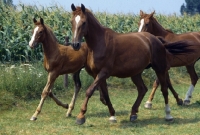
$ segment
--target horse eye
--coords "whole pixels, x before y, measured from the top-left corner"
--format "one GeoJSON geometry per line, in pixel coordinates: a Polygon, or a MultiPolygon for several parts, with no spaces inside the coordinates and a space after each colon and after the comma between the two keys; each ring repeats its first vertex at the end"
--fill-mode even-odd
{"type": "Polygon", "coordinates": [[[82,25],[84,26],[86,23],[84,21],[82,25]]]}
{"type": "Polygon", "coordinates": [[[44,31],[40,31],[39,34],[42,34],[43,32],[44,31]]]}

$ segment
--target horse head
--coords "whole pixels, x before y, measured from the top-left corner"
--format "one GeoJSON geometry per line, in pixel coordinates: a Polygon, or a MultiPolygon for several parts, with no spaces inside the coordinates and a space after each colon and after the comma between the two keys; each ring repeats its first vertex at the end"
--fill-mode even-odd
{"type": "Polygon", "coordinates": [[[154,10],[151,14],[148,14],[144,13],[141,9],[140,11],[140,17],[139,28],[138,32],[142,32],[147,31],[145,32],[150,32],[152,28],[152,22],[153,16],[155,12],[154,10]]]}
{"type": "Polygon", "coordinates": [[[33,48],[37,47],[38,43],[43,42],[45,38],[45,32],[46,28],[44,24],[44,22],[42,18],[40,18],[40,21],[37,21],[34,17],[33,21],[35,25],[34,30],[33,28],[33,32],[30,42],[29,40],[29,45],[32,49],[33,48]]]}
{"type": "Polygon", "coordinates": [[[84,5],[82,4],[81,3],[81,7],[75,7],[73,3],[71,6],[72,12],[73,10],[71,23],[72,25],[72,34],[73,32],[72,41],[72,46],[74,50],[79,50],[81,46],[81,41],[84,35],[85,36],[87,32],[88,23],[87,22],[86,9],[84,5]]]}

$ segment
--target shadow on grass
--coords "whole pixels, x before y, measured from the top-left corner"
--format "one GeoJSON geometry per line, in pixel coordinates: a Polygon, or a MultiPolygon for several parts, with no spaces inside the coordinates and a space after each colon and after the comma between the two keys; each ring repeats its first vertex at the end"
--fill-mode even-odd
{"type": "Polygon", "coordinates": [[[141,127],[145,127],[149,125],[182,125],[187,124],[196,123],[200,121],[200,118],[189,119],[183,118],[174,118],[174,120],[170,122],[164,120],[166,119],[162,118],[151,118],[149,119],[145,119],[141,120],[139,119],[134,122],[130,122],[129,120],[124,120],[120,122],[120,128],[126,128],[141,127]]]}

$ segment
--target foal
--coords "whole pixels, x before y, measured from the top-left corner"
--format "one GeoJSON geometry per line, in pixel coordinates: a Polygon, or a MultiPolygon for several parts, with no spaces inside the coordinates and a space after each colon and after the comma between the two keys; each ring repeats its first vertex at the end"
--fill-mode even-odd
{"type": "Polygon", "coordinates": [[[57,40],[52,31],[49,27],[45,25],[43,19],[41,18],[39,23],[34,17],[33,21],[35,25],[35,26],[32,37],[28,45],[32,48],[37,47],[38,43],[42,43],[42,45],[44,53],[44,67],[45,69],[48,73],[48,77],[46,85],[44,88],[42,93],[40,102],[35,112],[31,118],[30,120],[36,120],[38,115],[41,111],[44,101],[48,94],[57,104],[58,105],[68,109],[67,114],[65,115],[70,116],[75,104],[76,98],[81,86],[80,78],[79,77],[80,71],[85,64],[88,51],[86,43],[82,43],[82,46],[79,51],[74,51],[72,47],[70,46],[66,46],[58,44],[57,40]],[[75,84],[74,94],[73,96],[70,104],[64,104],[55,97],[51,90],[56,79],[59,75],[65,74],[69,74],[70,73],[74,74],[73,75],[73,79],[75,84]]]}
{"type": "MultiPolygon", "coordinates": [[[[171,31],[164,29],[157,21],[153,16],[155,12],[153,12],[150,14],[146,14],[142,11],[140,9],[140,23],[138,32],[143,32],[145,31],[157,36],[163,37],[166,41],[171,42],[179,41],[184,40],[191,41],[192,45],[188,47],[194,50],[196,50],[192,53],[187,54],[183,54],[178,57],[173,57],[175,58],[170,61],[170,66],[172,67],[176,67],[185,66],[190,76],[191,80],[191,84],[186,94],[184,101],[184,105],[188,105],[192,96],[192,93],[196,84],[198,80],[198,77],[194,68],[194,66],[196,62],[200,57],[200,33],[198,32],[191,32],[180,34],[175,34],[171,31]]],[[[159,83],[158,78],[154,83],[152,92],[151,93],[145,105],[146,108],[151,108],[152,106],[152,101],[156,90],[159,85],[159,83]]],[[[172,92],[174,96],[176,96],[175,91],[173,88],[174,87],[169,87],[172,92]]],[[[177,99],[177,103],[179,104],[180,103],[177,99]]]]}

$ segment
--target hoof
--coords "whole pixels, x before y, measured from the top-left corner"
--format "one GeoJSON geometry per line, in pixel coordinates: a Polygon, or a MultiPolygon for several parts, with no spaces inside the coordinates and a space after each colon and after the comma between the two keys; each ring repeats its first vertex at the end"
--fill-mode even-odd
{"type": "Polygon", "coordinates": [[[137,119],[137,115],[133,115],[131,116],[130,117],[130,121],[132,122],[136,120],[137,119]]]}
{"type": "Polygon", "coordinates": [[[67,112],[66,117],[71,117],[73,115],[70,113],[68,114],[67,112]]]}
{"type": "Polygon", "coordinates": [[[174,119],[173,118],[167,119],[165,117],[165,121],[169,122],[173,122],[174,119]]]}
{"type": "Polygon", "coordinates": [[[183,102],[184,105],[189,105],[190,104],[190,100],[184,100],[184,104],[183,102]]]}
{"type": "Polygon", "coordinates": [[[81,125],[85,123],[85,117],[81,118],[77,118],[76,120],[76,124],[81,125]]]}
{"type": "Polygon", "coordinates": [[[111,116],[109,119],[110,123],[117,123],[116,117],[115,116],[111,116]]]}
{"type": "Polygon", "coordinates": [[[31,117],[30,120],[32,121],[36,121],[37,119],[37,117],[31,117]]]}
{"type": "Polygon", "coordinates": [[[177,105],[183,105],[183,101],[184,100],[180,99],[179,100],[177,103],[177,105]]]}
{"type": "Polygon", "coordinates": [[[152,107],[152,103],[147,101],[144,106],[146,109],[151,109],[152,107]]]}

